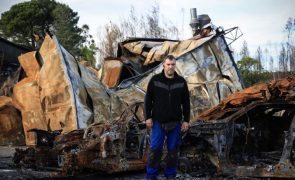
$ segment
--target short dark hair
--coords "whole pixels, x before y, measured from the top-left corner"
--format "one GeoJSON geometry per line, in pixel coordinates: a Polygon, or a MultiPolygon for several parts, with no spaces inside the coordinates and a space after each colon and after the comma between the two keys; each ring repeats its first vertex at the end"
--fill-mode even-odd
{"type": "Polygon", "coordinates": [[[172,55],[167,55],[164,60],[165,63],[166,59],[172,60],[176,60],[176,58],[172,55]]]}

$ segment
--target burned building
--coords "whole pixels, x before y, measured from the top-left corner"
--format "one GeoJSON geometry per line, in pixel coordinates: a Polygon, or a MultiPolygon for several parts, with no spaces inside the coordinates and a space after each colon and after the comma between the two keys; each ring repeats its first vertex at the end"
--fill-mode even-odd
{"type": "Polygon", "coordinates": [[[119,43],[117,57],[105,59],[102,70],[101,78],[97,78],[97,73],[81,64],[59,44],[58,39],[54,34],[47,35],[39,51],[40,56],[36,56],[36,52],[30,52],[19,57],[22,66],[27,76],[15,85],[13,91],[15,96],[11,102],[22,112],[22,122],[26,137],[26,144],[35,146],[26,150],[17,150],[14,162],[56,167],[60,167],[63,175],[76,174],[83,170],[94,170],[98,172],[107,173],[145,169],[146,155],[149,147],[148,135],[144,124],[143,107],[144,97],[148,82],[153,75],[162,71],[161,61],[169,54],[175,55],[177,62],[177,73],[184,77],[188,83],[191,101],[191,119],[196,118],[198,114],[216,105],[229,95],[243,89],[242,81],[224,36],[226,32],[213,29],[203,36],[198,35],[192,38],[183,41],[163,39],[133,38],[119,43]],[[25,153],[31,154],[26,159],[22,158],[25,153]]]}
{"type": "Polygon", "coordinates": [[[180,154],[179,169],[187,172],[196,174],[206,172],[221,175],[276,177],[293,177],[293,130],[293,122],[294,78],[258,85],[252,88],[243,90],[243,84],[226,39],[226,35],[236,28],[225,30],[213,26],[208,15],[197,15],[192,11],[195,18],[192,24],[196,33],[194,37],[183,41],[165,39],[131,38],[118,44],[117,57],[106,58],[102,65],[101,76],[95,70],[80,63],[59,43],[58,38],[53,33],[47,34],[39,50],[26,53],[19,57],[19,61],[26,75],[13,88],[13,97],[0,96],[0,108],[8,105],[20,111],[26,142],[30,147],[25,149],[17,149],[14,159],[16,164],[28,167],[55,169],[59,176],[75,175],[85,171],[93,171],[103,173],[109,173],[144,169],[149,145],[149,133],[145,126],[143,112],[143,101],[148,82],[153,75],[162,71],[162,61],[169,53],[176,57],[177,65],[176,72],[186,79],[190,93],[191,111],[191,129],[183,137],[183,143],[180,154]],[[278,139],[275,143],[271,143],[272,138],[278,139]]]}

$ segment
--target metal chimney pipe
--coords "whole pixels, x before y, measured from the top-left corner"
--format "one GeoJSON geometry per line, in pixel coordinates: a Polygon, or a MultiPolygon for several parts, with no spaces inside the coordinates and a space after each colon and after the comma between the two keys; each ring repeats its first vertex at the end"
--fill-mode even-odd
{"type": "Polygon", "coordinates": [[[196,19],[197,19],[197,12],[196,8],[190,8],[191,19],[192,21],[196,19]]]}
{"type": "Polygon", "coordinates": [[[199,21],[197,17],[197,12],[196,8],[191,8],[190,11],[191,16],[191,20],[190,25],[192,29],[193,36],[197,35],[199,33],[198,31],[199,27],[198,29],[199,25],[199,21]]]}

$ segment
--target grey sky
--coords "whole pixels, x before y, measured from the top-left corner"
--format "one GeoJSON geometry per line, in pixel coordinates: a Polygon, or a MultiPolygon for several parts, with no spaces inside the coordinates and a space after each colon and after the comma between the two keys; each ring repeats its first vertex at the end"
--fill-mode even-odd
{"type": "MultiPolygon", "coordinates": [[[[266,47],[270,45],[279,44],[285,40],[283,29],[288,17],[292,17],[295,18],[295,0],[210,0],[156,0],[159,4],[161,14],[173,22],[183,34],[182,38],[189,38],[191,35],[189,24],[190,18],[189,8],[196,7],[198,14],[208,14],[211,18],[213,23],[218,26],[222,26],[226,29],[236,26],[239,26],[244,35],[233,44],[233,48],[238,51],[239,51],[244,40],[248,41],[247,42],[251,53],[253,56],[258,46],[266,47]]],[[[119,22],[122,17],[127,17],[132,5],[138,13],[148,13],[155,1],[143,0],[126,0],[122,1],[118,0],[57,0],[60,2],[67,4],[75,11],[77,11],[80,17],[79,25],[86,24],[90,26],[91,34],[96,37],[98,30],[106,23],[110,21],[115,22],[119,22]]],[[[20,0],[1,0],[0,12],[2,13],[10,8],[14,4],[22,1],[20,0]]]]}

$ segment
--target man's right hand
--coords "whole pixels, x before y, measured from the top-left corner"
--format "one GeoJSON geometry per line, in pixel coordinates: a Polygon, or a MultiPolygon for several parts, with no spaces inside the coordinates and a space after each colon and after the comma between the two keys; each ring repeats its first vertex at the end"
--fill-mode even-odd
{"type": "Polygon", "coordinates": [[[146,127],[149,129],[153,127],[153,123],[152,118],[150,118],[145,121],[146,123],[146,127]]]}

